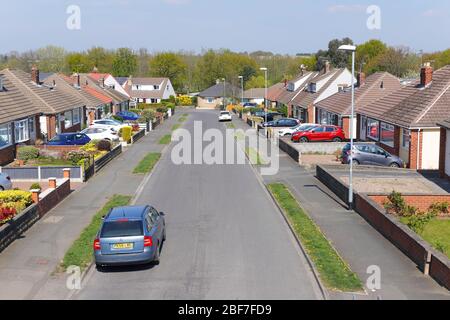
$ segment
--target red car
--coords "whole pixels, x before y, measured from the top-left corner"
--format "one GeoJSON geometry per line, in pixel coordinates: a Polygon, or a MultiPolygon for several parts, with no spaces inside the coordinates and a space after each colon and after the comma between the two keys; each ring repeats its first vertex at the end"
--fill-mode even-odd
{"type": "Polygon", "coordinates": [[[304,142],[327,141],[340,142],[345,140],[345,135],[341,127],[326,125],[322,125],[313,128],[308,131],[303,131],[295,132],[290,139],[294,142],[304,142]]]}

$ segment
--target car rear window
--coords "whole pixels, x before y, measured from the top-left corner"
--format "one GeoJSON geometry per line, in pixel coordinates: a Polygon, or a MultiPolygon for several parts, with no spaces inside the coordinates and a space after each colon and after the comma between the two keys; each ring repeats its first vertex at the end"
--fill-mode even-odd
{"type": "Polygon", "coordinates": [[[101,237],[104,238],[122,237],[129,236],[142,236],[143,232],[142,221],[138,221],[117,221],[105,222],[102,229],[101,233],[101,237]]]}

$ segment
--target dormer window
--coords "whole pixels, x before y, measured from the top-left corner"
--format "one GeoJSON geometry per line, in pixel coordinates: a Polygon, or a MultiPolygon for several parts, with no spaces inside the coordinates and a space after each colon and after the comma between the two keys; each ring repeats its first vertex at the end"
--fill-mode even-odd
{"type": "Polygon", "coordinates": [[[309,91],[313,93],[316,93],[317,89],[317,87],[316,83],[310,83],[309,87],[309,91]]]}

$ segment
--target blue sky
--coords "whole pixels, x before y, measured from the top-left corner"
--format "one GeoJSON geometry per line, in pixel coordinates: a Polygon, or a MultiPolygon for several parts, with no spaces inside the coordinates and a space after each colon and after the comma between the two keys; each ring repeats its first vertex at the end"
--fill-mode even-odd
{"type": "Polygon", "coordinates": [[[0,0],[3,27],[0,43],[0,52],[34,49],[50,44],[62,46],[69,50],[83,50],[95,45],[108,48],[129,47],[136,49],[144,47],[151,51],[176,50],[191,50],[199,52],[203,49],[214,48],[227,48],[237,51],[266,50],[281,53],[314,52],[321,48],[326,48],[328,41],[333,38],[351,37],[358,44],[372,38],[380,39],[392,45],[404,45],[416,50],[432,51],[450,48],[450,0],[372,0],[368,1],[344,0],[187,0],[37,0],[30,1],[18,0],[0,0]],[[68,5],[78,5],[81,11],[81,30],[68,30],[65,22],[69,16],[66,12],[68,5]],[[368,5],[377,5],[381,10],[381,30],[369,30],[365,24],[369,16],[366,11],[368,5]]]}

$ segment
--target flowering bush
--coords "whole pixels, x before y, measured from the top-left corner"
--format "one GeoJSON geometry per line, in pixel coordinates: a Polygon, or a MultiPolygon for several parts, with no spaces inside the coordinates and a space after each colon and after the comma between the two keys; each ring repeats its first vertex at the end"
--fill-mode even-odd
{"type": "Polygon", "coordinates": [[[183,106],[192,106],[193,104],[192,98],[190,96],[182,95],[177,98],[177,104],[183,106]]]}
{"type": "Polygon", "coordinates": [[[0,192],[0,225],[3,224],[11,219],[18,213],[22,211],[27,207],[33,203],[31,193],[27,191],[17,190],[10,190],[6,191],[0,192]]]}
{"type": "Polygon", "coordinates": [[[66,159],[72,162],[72,164],[77,165],[81,163],[79,162],[84,162],[85,160],[90,158],[90,154],[84,151],[71,151],[66,154],[66,159]]]}

